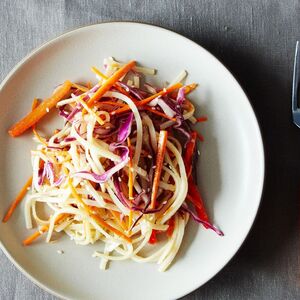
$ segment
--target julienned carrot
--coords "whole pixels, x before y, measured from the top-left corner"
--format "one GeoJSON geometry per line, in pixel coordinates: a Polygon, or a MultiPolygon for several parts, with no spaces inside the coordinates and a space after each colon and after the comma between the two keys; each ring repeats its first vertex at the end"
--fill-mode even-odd
{"type": "Polygon", "coordinates": [[[2,222],[5,223],[9,220],[12,215],[14,211],[18,205],[22,200],[23,199],[32,183],[32,175],[27,181],[20,191],[16,198],[15,199],[12,203],[6,214],[3,219],[2,222]]]}
{"type": "Polygon", "coordinates": [[[76,88],[76,89],[81,91],[83,92],[87,92],[90,90],[88,88],[82,85],[74,83],[72,83],[72,87],[76,88]]]}
{"type": "Polygon", "coordinates": [[[91,218],[93,218],[96,222],[97,223],[108,230],[112,231],[113,232],[118,235],[125,240],[131,243],[131,239],[120,231],[113,227],[107,223],[97,214],[87,205],[84,202],[76,191],[70,181],[69,184],[70,189],[71,187],[71,192],[74,198],[81,204],[83,208],[87,211],[91,218]]]}
{"type": "MultiPolygon", "coordinates": [[[[36,130],[36,125],[35,123],[32,127],[32,130],[35,137],[39,140],[41,144],[45,145],[46,147],[48,146],[44,138],[42,138],[36,130]]],[[[32,111],[37,107],[41,104],[40,103],[38,99],[36,98],[35,97],[32,103],[32,111]]]]}
{"type": "MultiPolygon", "coordinates": [[[[134,101],[136,101],[136,99],[135,99],[123,88],[116,82],[117,83],[113,84],[116,89],[120,92],[124,94],[128,97],[134,101]]],[[[92,67],[91,70],[100,77],[101,77],[106,80],[109,78],[95,67],[92,67]]]]}
{"type": "MultiPolygon", "coordinates": [[[[23,245],[26,246],[30,245],[31,243],[44,233],[48,231],[49,227],[48,225],[44,225],[37,231],[31,235],[23,241],[23,245]]],[[[69,216],[68,214],[62,214],[58,216],[55,221],[55,224],[57,224],[61,221],[69,216]]]]}
{"type": "Polygon", "coordinates": [[[195,89],[196,89],[197,85],[196,83],[192,83],[192,84],[185,86],[185,95],[189,94],[190,93],[195,89]]]}
{"type": "Polygon", "coordinates": [[[118,70],[101,85],[101,86],[89,100],[87,103],[89,107],[90,106],[91,106],[103,96],[114,84],[130,70],[135,66],[135,61],[131,61],[125,65],[118,70]]]}
{"type": "Polygon", "coordinates": [[[32,103],[32,109],[31,107],[32,111],[38,106],[39,106],[40,102],[37,98],[36,98],[35,97],[32,103]]]}
{"type": "Polygon", "coordinates": [[[101,126],[102,124],[103,126],[104,122],[93,110],[89,108],[85,101],[83,101],[81,97],[78,97],[77,101],[82,105],[84,109],[90,113],[90,115],[94,116],[97,121],[101,126]]]}
{"type": "Polygon", "coordinates": [[[106,101],[100,101],[102,102],[98,102],[98,103],[94,105],[98,107],[102,105],[106,105],[117,106],[122,107],[126,105],[126,104],[120,102],[106,101]]]}
{"type": "Polygon", "coordinates": [[[32,111],[29,113],[22,119],[10,128],[8,132],[12,137],[16,137],[20,135],[29,128],[38,122],[41,118],[47,114],[49,110],[53,108],[57,103],[58,102],[65,97],[70,90],[72,86],[72,84],[70,81],[66,81],[62,86],[57,89],[57,90],[50,98],[46,99],[38,106],[32,111]]]}
{"type": "MultiPolygon", "coordinates": [[[[164,89],[157,93],[145,99],[138,101],[135,102],[135,105],[139,107],[147,104],[157,97],[165,95],[172,92],[173,91],[182,87],[182,85],[181,83],[177,83],[166,89],[164,89]]],[[[122,113],[126,112],[130,110],[130,108],[127,104],[126,106],[112,112],[111,111],[111,115],[119,114],[122,113]]]]}
{"type": "Polygon", "coordinates": [[[121,220],[120,216],[121,214],[119,212],[111,210],[108,210],[115,219],[120,226],[121,226],[124,231],[127,230],[125,223],[121,220]]]}
{"type": "Polygon", "coordinates": [[[158,146],[157,150],[156,159],[155,172],[152,186],[151,201],[150,207],[153,209],[155,208],[156,204],[157,193],[158,191],[161,173],[161,172],[163,165],[164,157],[166,149],[168,134],[168,132],[164,130],[161,130],[159,134],[158,142],[158,146]]]}
{"type": "Polygon", "coordinates": [[[153,113],[154,114],[158,115],[165,118],[173,121],[176,122],[176,118],[169,117],[169,116],[159,111],[158,112],[155,108],[148,106],[143,107],[148,111],[153,113]]]}
{"type": "Polygon", "coordinates": [[[95,67],[93,67],[91,68],[92,72],[93,72],[97,75],[105,80],[109,79],[108,78],[108,77],[95,67]]]}

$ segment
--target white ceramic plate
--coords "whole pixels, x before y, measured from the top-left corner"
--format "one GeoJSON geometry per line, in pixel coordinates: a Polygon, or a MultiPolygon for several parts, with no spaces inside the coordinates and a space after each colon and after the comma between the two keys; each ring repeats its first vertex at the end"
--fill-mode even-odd
{"type": "Polygon", "coordinates": [[[78,29],[63,35],[45,44],[27,57],[12,70],[0,87],[0,145],[0,156],[1,160],[0,177],[1,200],[0,204],[1,218],[17,192],[30,175],[30,151],[34,146],[30,133],[13,140],[8,136],[7,129],[30,109],[32,98],[37,97],[47,97],[55,86],[67,79],[77,81],[95,78],[88,69],[93,65],[101,66],[104,57],[112,56],[121,61],[136,60],[141,64],[158,69],[157,81],[164,80],[171,81],[183,68],[189,72],[188,82],[198,82],[201,86],[190,96],[198,108],[198,114],[207,114],[210,122],[202,126],[202,132],[205,137],[200,162],[200,184],[210,215],[214,221],[225,233],[225,237],[219,237],[213,232],[202,228],[190,221],[180,252],[172,266],[166,273],[159,273],[155,264],[139,264],[131,262],[113,262],[107,271],[99,271],[99,261],[90,256],[98,246],[76,246],[70,241],[64,238],[54,244],[47,244],[40,241],[29,247],[22,247],[21,240],[29,234],[24,225],[23,207],[19,207],[11,220],[6,224],[0,224],[0,238],[2,248],[15,265],[34,282],[48,291],[60,297],[77,299],[172,299],[180,297],[201,286],[221,270],[237,251],[248,233],[255,218],[260,201],[264,177],[264,155],[260,131],[254,113],[244,92],[232,75],[219,61],[203,48],[191,41],[177,34],[164,29],[144,24],[115,22],[95,25],[78,29]],[[64,250],[65,255],[56,254],[59,249],[64,250]]]}

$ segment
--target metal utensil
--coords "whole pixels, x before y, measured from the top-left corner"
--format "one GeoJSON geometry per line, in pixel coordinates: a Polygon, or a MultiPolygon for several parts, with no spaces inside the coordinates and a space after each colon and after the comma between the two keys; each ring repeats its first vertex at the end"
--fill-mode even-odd
{"type": "Polygon", "coordinates": [[[298,106],[298,94],[300,79],[300,56],[299,41],[297,41],[296,44],[295,54],[294,65],[293,77],[292,94],[292,112],[293,120],[294,124],[300,128],[300,109],[298,106]]]}

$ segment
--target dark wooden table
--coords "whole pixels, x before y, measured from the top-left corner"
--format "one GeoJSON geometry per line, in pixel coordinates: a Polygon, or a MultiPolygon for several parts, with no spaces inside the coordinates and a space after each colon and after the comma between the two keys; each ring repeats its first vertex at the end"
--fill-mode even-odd
{"type": "MultiPolygon", "coordinates": [[[[0,76],[2,80],[10,69],[33,48],[65,31],[82,25],[111,20],[130,20],[153,23],[175,31],[197,42],[214,54],[233,72],[249,96],[260,123],[265,145],[266,163],[266,176],[264,194],[258,216],[249,236],[239,252],[219,274],[204,286],[186,297],[188,299],[300,299],[299,255],[300,251],[299,217],[300,189],[300,130],[292,124],[290,108],[292,69],[295,41],[300,38],[300,2],[296,0],[281,1],[261,0],[249,0],[165,1],[161,0],[151,1],[136,0],[128,1],[43,1],[26,0],[22,1],[0,1],[0,76]]],[[[56,299],[47,293],[36,287],[18,271],[1,252],[0,257],[0,299],[56,299]]]]}

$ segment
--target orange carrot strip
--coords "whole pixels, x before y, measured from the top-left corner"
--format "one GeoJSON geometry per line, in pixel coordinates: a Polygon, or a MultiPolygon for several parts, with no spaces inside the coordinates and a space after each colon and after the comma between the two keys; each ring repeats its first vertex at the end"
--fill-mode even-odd
{"type": "Polygon", "coordinates": [[[66,81],[62,86],[58,88],[56,92],[49,98],[45,100],[37,107],[9,129],[9,133],[12,137],[16,137],[20,135],[29,128],[38,122],[41,118],[45,116],[49,110],[53,108],[57,103],[58,102],[65,97],[70,90],[72,86],[72,84],[70,81],[66,81]]]}
{"type": "Polygon", "coordinates": [[[131,69],[135,66],[135,61],[131,61],[125,65],[115,72],[111,77],[106,80],[103,84],[88,101],[88,106],[91,106],[103,96],[113,85],[131,69]]]}
{"type": "MultiPolygon", "coordinates": [[[[23,241],[23,245],[26,246],[30,245],[31,243],[44,233],[48,231],[49,227],[48,225],[44,225],[37,231],[28,237],[24,240],[23,241]]],[[[70,215],[66,214],[62,214],[58,216],[55,221],[55,224],[57,224],[62,220],[68,217],[70,215]]]]}
{"type": "Polygon", "coordinates": [[[100,102],[99,102],[95,105],[98,106],[105,105],[120,106],[122,107],[126,105],[126,104],[120,102],[106,101],[102,101],[100,102]]]}
{"type": "Polygon", "coordinates": [[[30,245],[31,243],[44,233],[48,230],[48,226],[44,226],[40,228],[40,230],[35,232],[24,240],[23,241],[23,245],[26,246],[30,245]]]}
{"type": "MultiPolygon", "coordinates": [[[[36,130],[36,125],[35,123],[32,127],[33,134],[34,134],[36,138],[40,141],[40,143],[47,147],[48,146],[44,138],[42,138],[36,130]]],[[[40,105],[39,100],[36,98],[35,97],[32,103],[32,111],[37,107],[40,105]]]]}
{"type": "Polygon", "coordinates": [[[37,98],[36,98],[35,97],[32,103],[32,109],[31,107],[32,111],[38,106],[39,106],[40,102],[37,98]]]}
{"type": "Polygon", "coordinates": [[[72,87],[74,87],[79,90],[83,92],[86,92],[90,90],[86,87],[82,85],[74,83],[72,83],[72,87]]]}
{"type": "MultiPolygon", "coordinates": [[[[116,84],[113,84],[115,88],[119,91],[124,94],[131,99],[135,101],[128,92],[119,85],[120,84],[114,83],[116,84]]],[[[92,67],[91,70],[96,74],[106,80],[108,79],[108,77],[96,68],[94,67],[92,67]]]]}
{"type": "MultiPolygon", "coordinates": [[[[139,106],[143,106],[147,104],[157,97],[165,95],[173,91],[182,87],[182,83],[178,83],[166,89],[164,89],[157,93],[145,99],[138,101],[135,102],[135,105],[139,107],[139,106]]],[[[125,106],[110,113],[113,115],[123,113],[129,111],[130,109],[128,105],[125,106]]]]}
{"type": "Polygon", "coordinates": [[[20,191],[16,198],[15,199],[12,203],[2,221],[4,223],[5,223],[9,220],[12,215],[14,211],[18,205],[22,200],[23,199],[32,183],[32,175],[27,181],[20,191]]]}
{"type": "Polygon", "coordinates": [[[173,121],[176,122],[176,118],[170,117],[167,115],[159,111],[156,111],[158,110],[152,108],[152,107],[147,106],[143,107],[148,111],[152,112],[152,113],[160,116],[173,121]]]}
{"type": "Polygon", "coordinates": [[[162,167],[163,165],[164,157],[166,149],[168,134],[168,132],[164,130],[161,130],[159,134],[158,142],[158,146],[156,158],[156,165],[154,177],[152,187],[151,199],[151,203],[150,205],[152,209],[154,209],[156,205],[157,192],[158,192],[159,185],[162,167]]]}
{"type": "Polygon", "coordinates": [[[185,86],[185,95],[189,94],[190,93],[195,89],[197,89],[195,88],[199,85],[195,83],[192,83],[192,84],[185,86]]]}
{"type": "MultiPolygon", "coordinates": [[[[31,110],[33,111],[38,105],[39,107],[40,102],[37,98],[33,98],[35,99],[33,100],[31,110]]],[[[35,123],[32,127],[33,131],[34,134],[35,127],[35,123]]]]}
{"type": "Polygon", "coordinates": [[[127,229],[124,223],[120,218],[120,213],[112,210],[109,210],[109,211],[113,216],[116,220],[119,225],[121,226],[124,231],[127,230],[127,229]]]}
{"type": "Polygon", "coordinates": [[[91,109],[89,107],[86,103],[87,102],[83,101],[81,97],[78,97],[77,101],[81,104],[86,111],[90,113],[90,115],[94,116],[97,121],[100,125],[103,125],[104,123],[104,121],[91,109]]]}
{"type": "Polygon", "coordinates": [[[93,67],[91,68],[92,72],[93,72],[100,77],[106,80],[108,79],[108,77],[95,67],[93,67]]]}
{"type": "Polygon", "coordinates": [[[120,231],[116,229],[107,223],[97,214],[87,205],[84,202],[78,194],[72,184],[69,181],[69,185],[71,189],[71,193],[89,214],[91,218],[92,218],[100,225],[108,230],[109,230],[113,232],[118,235],[125,240],[131,243],[131,239],[124,234],[120,231]]]}

